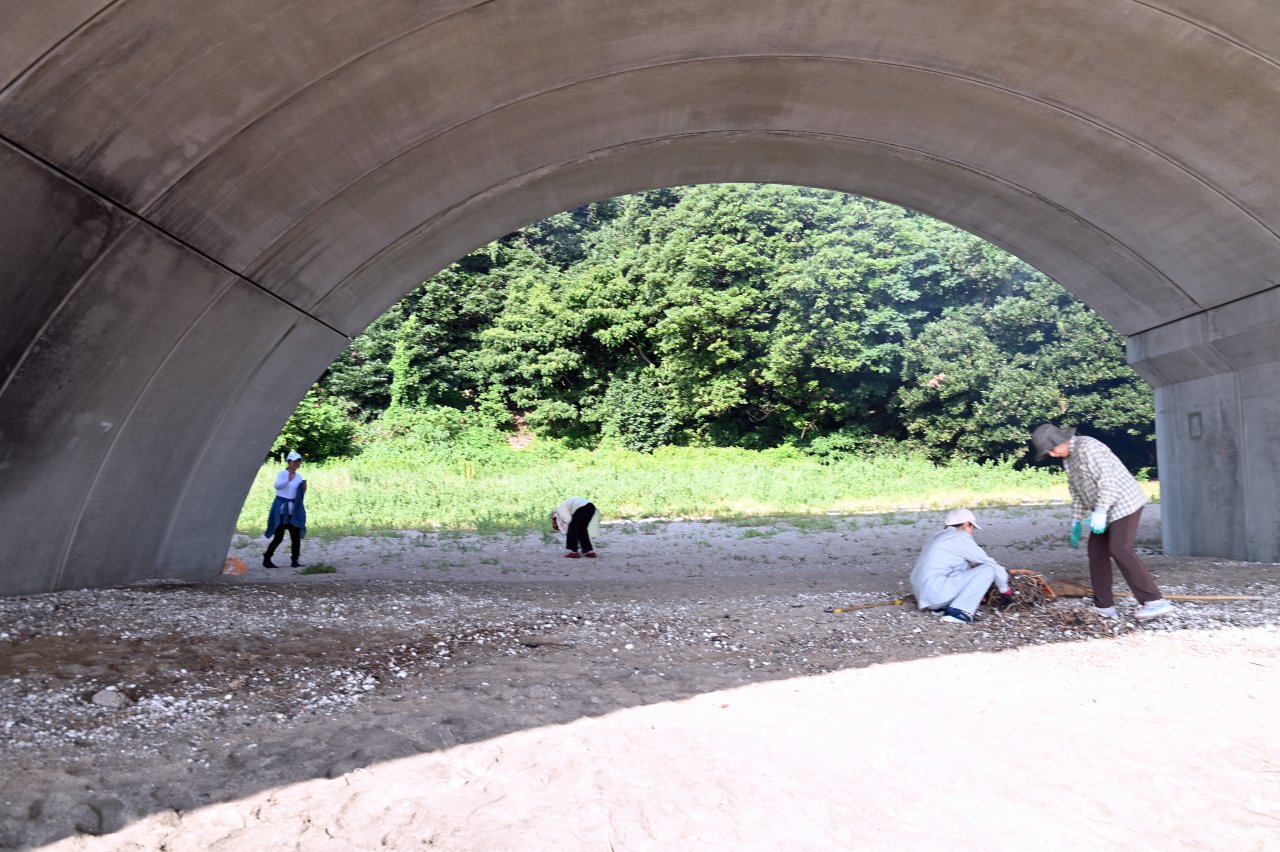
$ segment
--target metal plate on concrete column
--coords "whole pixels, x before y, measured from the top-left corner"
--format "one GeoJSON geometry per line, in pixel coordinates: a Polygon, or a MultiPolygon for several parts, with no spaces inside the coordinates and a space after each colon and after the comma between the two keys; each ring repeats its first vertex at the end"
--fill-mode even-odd
{"type": "Polygon", "coordinates": [[[1178,555],[1221,555],[1239,559],[1248,559],[1247,519],[1251,510],[1243,501],[1246,462],[1243,425],[1239,415],[1239,400],[1234,375],[1224,374],[1179,383],[1156,389],[1156,413],[1159,438],[1157,450],[1161,489],[1163,539],[1166,552],[1178,555]],[[1197,424],[1201,435],[1193,440],[1189,430],[1197,424]],[[1187,415],[1200,415],[1193,420],[1187,415]]]}

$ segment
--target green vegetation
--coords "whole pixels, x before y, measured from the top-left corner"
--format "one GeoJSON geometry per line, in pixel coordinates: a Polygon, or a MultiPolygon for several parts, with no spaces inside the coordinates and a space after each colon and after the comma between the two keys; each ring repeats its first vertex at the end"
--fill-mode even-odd
{"type": "Polygon", "coordinates": [[[421,413],[449,409],[477,425],[559,439],[579,448],[611,444],[645,452],[664,446],[801,447],[821,456],[855,453],[906,440],[929,458],[992,460],[1024,453],[1027,429],[1044,419],[1081,427],[1107,441],[1135,469],[1153,465],[1153,394],[1125,363],[1122,338],[1100,318],[1034,269],[972,235],[901,207],[832,192],[783,186],[718,185],[664,189],[588,205],[522,229],[467,256],[417,288],[350,345],[303,403],[276,448],[299,445],[310,460],[348,454],[421,413]],[[349,432],[352,419],[366,428],[363,437],[349,432]]]}
{"type": "MultiPolygon", "coordinates": [[[[790,448],[755,451],[733,448],[660,448],[651,454],[619,449],[571,450],[556,442],[539,440],[522,449],[500,448],[465,476],[456,462],[433,452],[419,453],[406,443],[374,448],[357,457],[307,466],[309,535],[327,536],[331,528],[346,534],[374,530],[405,529],[483,532],[544,530],[549,536],[548,512],[568,494],[588,493],[609,520],[665,517],[738,519],[749,530],[764,516],[800,516],[799,525],[815,529],[830,528],[825,515],[939,509],[957,505],[984,506],[1067,500],[1065,479],[1060,472],[1043,468],[1017,469],[1011,462],[981,463],[958,459],[939,466],[920,456],[845,457],[825,462],[790,448]]],[[[276,465],[262,467],[239,522],[238,531],[259,536],[267,515],[276,465]]]]}
{"type": "MultiPolygon", "coordinates": [[[[549,509],[567,494],[587,492],[609,518],[794,516],[1042,502],[1066,497],[1060,472],[1027,466],[1027,432],[1046,419],[1099,436],[1145,478],[1154,463],[1153,394],[1125,363],[1123,339],[1099,317],[1037,271],[980,239],[920,214],[870,199],[805,188],[762,185],[717,185],[663,189],[587,205],[529,226],[468,255],[417,288],[351,343],[290,417],[271,454],[298,447],[307,458],[312,526],[319,537],[382,529],[470,530],[485,533],[543,528],[549,509]]],[[[252,490],[238,528],[251,535],[261,529],[276,464],[267,465],[252,490]]]]}
{"type": "Polygon", "coordinates": [[[281,459],[289,450],[299,447],[305,448],[310,456],[321,459],[352,454],[355,449],[354,441],[358,426],[349,416],[347,411],[353,407],[349,401],[340,401],[327,394],[321,387],[315,386],[307,393],[287,422],[271,448],[271,455],[281,459]]]}
{"type": "Polygon", "coordinates": [[[334,565],[326,563],[318,563],[304,567],[294,573],[302,575],[327,574],[336,573],[337,569],[334,565]]]}

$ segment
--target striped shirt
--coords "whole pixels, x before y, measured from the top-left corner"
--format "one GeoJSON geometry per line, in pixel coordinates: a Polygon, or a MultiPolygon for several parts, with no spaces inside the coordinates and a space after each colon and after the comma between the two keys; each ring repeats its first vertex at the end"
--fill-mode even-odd
{"type": "Polygon", "coordinates": [[[1142,509],[1147,503],[1146,494],[1114,453],[1102,442],[1086,436],[1076,436],[1069,440],[1070,453],[1063,461],[1068,477],[1068,485],[1072,500],[1072,517],[1076,520],[1085,520],[1095,510],[1107,512],[1108,524],[1142,509]]]}

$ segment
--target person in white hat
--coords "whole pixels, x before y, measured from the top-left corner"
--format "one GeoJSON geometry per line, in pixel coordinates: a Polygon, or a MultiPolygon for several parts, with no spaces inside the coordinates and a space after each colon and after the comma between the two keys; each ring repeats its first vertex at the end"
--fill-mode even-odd
{"type": "Polygon", "coordinates": [[[265,552],[262,565],[266,568],[276,568],[271,557],[282,541],[286,531],[290,534],[291,546],[291,567],[301,567],[299,562],[301,539],[305,537],[306,519],[304,500],[306,481],[299,472],[302,457],[297,451],[290,451],[286,457],[287,467],[276,475],[274,484],[276,495],[270,510],[265,536],[272,539],[265,552]]]}
{"type": "Polygon", "coordinates": [[[975,611],[989,589],[994,583],[1000,595],[999,607],[1004,608],[1014,600],[1007,570],[988,555],[974,540],[972,532],[980,528],[972,511],[966,508],[956,508],[947,513],[944,529],[934,535],[926,545],[916,562],[910,578],[911,587],[920,609],[942,613],[942,621],[950,623],[971,623],[978,620],[975,611]]]}

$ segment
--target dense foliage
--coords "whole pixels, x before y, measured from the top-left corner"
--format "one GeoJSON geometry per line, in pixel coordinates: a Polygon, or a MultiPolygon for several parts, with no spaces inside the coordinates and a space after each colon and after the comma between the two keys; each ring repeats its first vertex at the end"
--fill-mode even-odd
{"type": "Polygon", "coordinates": [[[1126,366],[1122,338],[1045,276],[976,237],[914,212],[872,200],[827,191],[771,185],[715,185],[664,189],[588,205],[522,229],[467,256],[416,289],[352,343],[319,383],[327,399],[343,400],[376,432],[384,416],[404,424],[405,413],[449,408],[474,428],[526,430],[585,447],[611,443],[645,452],[667,445],[807,448],[819,457],[864,452],[906,441],[935,458],[993,459],[1025,452],[1027,430],[1044,419],[1081,426],[1113,442],[1127,437],[1130,463],[1150,466],[1153,408],[1151,390],[1126,366]]]}
{"type": "Polygon", "coordinates": [[[270,455],[281,461],[289,451],[299,447],[305,449],[307,456],[316,459],[348,455],[354,450],[357,425],[347,414],[348,405],[334,399],[319,387],[313,387],[298,405],[274,442],[270,455]]]}

